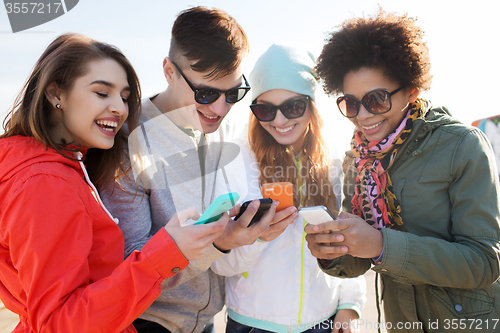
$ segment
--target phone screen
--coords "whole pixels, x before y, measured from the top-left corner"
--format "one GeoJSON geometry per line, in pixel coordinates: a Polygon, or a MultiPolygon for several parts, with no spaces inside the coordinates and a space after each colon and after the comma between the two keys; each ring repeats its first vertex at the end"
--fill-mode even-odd
{"type": "Polygon", "coordinates": [[[336,219],[332,213],[324,206],[315,206],[311,207],[304,207],[299,210],[299,214],[305,219],[307,223],[317,225],[325,222],[332,221],[336,219]]]}

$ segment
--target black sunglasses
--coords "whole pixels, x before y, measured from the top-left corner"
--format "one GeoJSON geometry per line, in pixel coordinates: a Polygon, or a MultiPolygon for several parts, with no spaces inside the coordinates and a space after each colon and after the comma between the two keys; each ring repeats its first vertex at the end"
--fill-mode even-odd
{"type": "Polygon", "coordinates": [[[251,89],[247,80],[243,74],[243,76],[246,86],[223,91],[218,89],[210,88],[205,88],[199,89],[195,88],[193,84],[189,81],[178,66],[173,62],[172,62],[175,67],[179,72],[194,93],[195,101],[200,104],[210,104],[215,102],[219,98],[221,94],[224,94],[226,102],[232,104],[237,102],[243,99],[249,90],[251,89]]]}
{"type": "Polygon", "coordinates": [[[298,118],[303,116],[305,112],[309,98],[307,95],[306,97],[285,102],[278,106],[267,104],[251,104],[250,106],[251,110],[255,116],[258,120],[264,122],[268,122],[274,120],[276,116],[278,109],[288,119],[293,119],[298,118]]]}
{"type": "Polygon", "coordinates": [[[363,105],[367,111],[373,114],[382,114],[391,110],[392,104],[391,96],[402,90],[405,86],[404,85],[393,91],[391,93],[384,89],[376,89],[369,92],[363,96],[361,100],[360,100],[348,95],[339,97],[337,100],[337,104],[340,111],[345,117],[352,118],[357,117],[361,105],[363,105]]]}

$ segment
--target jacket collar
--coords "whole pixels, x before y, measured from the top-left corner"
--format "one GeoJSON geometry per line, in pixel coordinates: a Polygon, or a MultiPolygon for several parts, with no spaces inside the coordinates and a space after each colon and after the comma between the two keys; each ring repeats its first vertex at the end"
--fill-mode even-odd
{"type": "MultiPolygon", "coordinates": [[[[6,138],[0,139],[0,182],[6,181],[22,169],[34,164],[44,162],[56,162],[68,165],[81,173],[83,178],[83,174],[79,165],[72,152],[68,151],[63,152],[70,158],[64,157],[53,149],[44,145],[32,137],[18,136],[14,136],[6,138]]],[[[67,146],[68,149],[79,151],[84,155],[88,149],[75,146],[67,146]]]]}

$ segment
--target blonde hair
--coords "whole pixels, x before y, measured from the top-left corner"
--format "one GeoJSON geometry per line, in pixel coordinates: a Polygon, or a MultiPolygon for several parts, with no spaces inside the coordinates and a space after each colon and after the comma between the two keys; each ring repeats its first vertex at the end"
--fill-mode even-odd
{"type": "Polygon", "coordinates": [[[259,185],[276,182],[289,182],[293,184],[294,192],[294,203],[295,207],[304,206],[313,206],[322,205],[334,212],[338,212],[337,201],[329,177],[328,150],[321,131],[323,123],[314,101],[310,98],[308,106],[311,116],[301,152],[293,152],[292,147],[279,144],[261,125],[257,118],[250,112],[248,136],[249,143],[259,165],[259,185]],[[300,155],[300,165],[298,169],[293,154],[300,155]]]}

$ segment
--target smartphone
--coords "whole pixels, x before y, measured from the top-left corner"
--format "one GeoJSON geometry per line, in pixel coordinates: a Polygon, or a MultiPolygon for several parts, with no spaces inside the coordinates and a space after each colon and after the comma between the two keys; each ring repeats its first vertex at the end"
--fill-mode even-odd
{"type": "MultiPolygon", "coordinates": [[[[250,222],[248,226],[249,227],[260,220],[265,213],[267,212],[272,205],[273,200],[269,198],[262,198],[264,199],[259,199],[260,201],[260,205],[257,212],[255,214],[250,222]]],[[[240,211],[236,217],[235,216],[234,220],[237,220],[246,210],[248,206],[252,201],[252,200],[244,202],[241,206],[240,211]]]]}
{"type": "Polygon", "coordinates": [[[331,221],[336,220],[335,216],[324,206],[314,206],[312,207],[304,207],[299,210],[299,214],[305,219],[307,223],[315,225],[331,221]]]}
{"type": "Polygon", "coordinates": [[[262,196],[265,198],[270,198],[279,202],[280,203],[276,209],[276,211],[279,211],[286,208],[286,207],[293,206],[293,187],[292,183],[288,182],[279,182],[277,183],[267,183],[262,185],[262,196]]]}
{"type": "Polygon", "coordinates": [[[195,224],[204,224],[216,221],[221,217],[223,213],[231,209],[235,205],[239,198],[239,193],[233,192],[218,196],[212,203],[204,213],[200,217],[195,224]]]}

